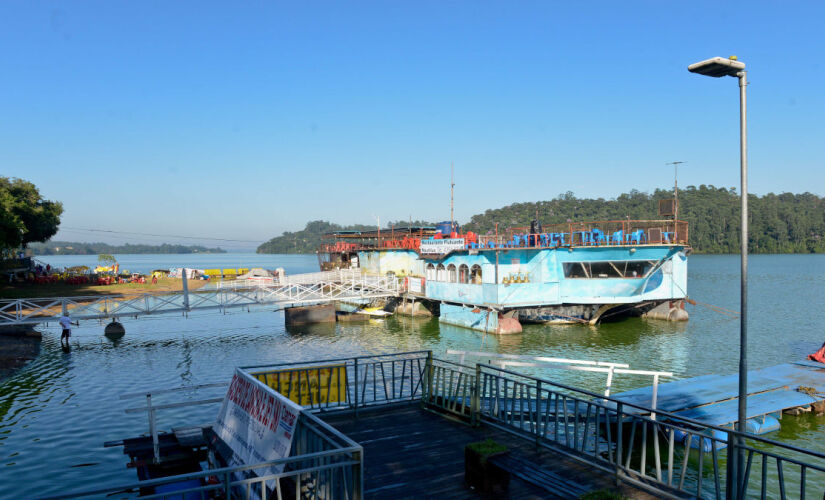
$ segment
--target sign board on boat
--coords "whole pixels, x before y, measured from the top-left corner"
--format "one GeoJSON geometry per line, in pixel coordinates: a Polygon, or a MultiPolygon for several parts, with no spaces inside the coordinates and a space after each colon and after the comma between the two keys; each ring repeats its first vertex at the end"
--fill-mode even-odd
{"type": "Polygon", "coordinates": [[[304,406],[320,405],[330,403],[346,402],[347,383],[346,364],[332,365],[305,367],[297,369],[291,369],[251,373],[254,377],[290,400],[304,406]]]}
{"type": "Polygon", "coordinates": [[[408,290],[413,293],[417,293],[421,294],[424,293],[424,278],[420,278],[412,276],[408,278],[408,290]]]}
{"type": "MultiPolygon", "coordinates": [[[[301,410],[300,406],[284,397],[251,376],[236,369],[214,427],[216,434],[233,450],[233,456],[229,458],[227,466],[250,465],[289,457],[292,440],[301,410]]],[[[284,465],[276,465],[252,470],[256,475],[261,476],[282,473],[284,465]]]]}
{"type": "Polygon", "coordinates": [[[454,250],[460,250],[465,248],[465,242],[464,238],[449,238],[447,239],[422,239],[420,245],[420,250],[422,254],[439,254],[439,255],[448,253],[454,250]]]}

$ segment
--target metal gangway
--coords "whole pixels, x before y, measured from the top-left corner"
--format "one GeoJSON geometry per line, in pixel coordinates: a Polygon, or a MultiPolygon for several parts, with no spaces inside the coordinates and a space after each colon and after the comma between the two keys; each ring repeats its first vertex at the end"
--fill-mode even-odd
{"type": "Polygon", "coordinates": [[[191,311],[214,310],[224,311],[228,309],[272,305],[282,308],[297,306],[322,304],[337,301],[357,301],[396,296],[400,293],[397,277],[373,276],[350,271],[344,272],[332,271],[289,276],[282,282],[241,282],[221,283],[192,291],[188,289],[187,280],[183,279],[183,290],[161,294],[116,295],[36,298],[0,300],[0,327],[42,323],[56,321],[62,314],[69,314],[73,320],[88,319],[113,319],[165,313],[187,313],[191,311]]]}

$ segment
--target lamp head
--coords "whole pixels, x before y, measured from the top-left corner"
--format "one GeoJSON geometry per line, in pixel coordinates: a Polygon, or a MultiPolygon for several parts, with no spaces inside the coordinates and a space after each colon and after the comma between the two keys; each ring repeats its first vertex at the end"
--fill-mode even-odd
{"type": "Polygon", "coordinates": [[[718,78],[724,76],[738,76],[738,73],[745,70],[745,63],[738,61],[737,56],[732,56],[726,59],[721,57],[716,57],[692,64],[687,68],[690,72],[718,78]]]}

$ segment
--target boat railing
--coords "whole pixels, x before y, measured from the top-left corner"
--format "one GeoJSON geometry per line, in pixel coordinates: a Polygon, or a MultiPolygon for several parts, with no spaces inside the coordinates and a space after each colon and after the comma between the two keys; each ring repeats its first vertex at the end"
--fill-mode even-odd
{"type": "MultiPolygon", "coordinates": [[[[459,239],[463,239],[463,245],[460,249],[479,250],[505,248],[548,248],[605,246],[688,245],[688,222],[672,220],[626,220],[580,222],[545,225],[540,232],[533,232],[527,227],[516,227],[508,228],[496,234],[478,234],[470,233],[455,235],[459,239]]],[[[344,253],[368,250],[407,250],[420,251],[422,238],[412,235],[401,235],[397,236],[387,233],[357,243],[350,240],[324,244],[318,249],[322,253],[344,253]]]]}

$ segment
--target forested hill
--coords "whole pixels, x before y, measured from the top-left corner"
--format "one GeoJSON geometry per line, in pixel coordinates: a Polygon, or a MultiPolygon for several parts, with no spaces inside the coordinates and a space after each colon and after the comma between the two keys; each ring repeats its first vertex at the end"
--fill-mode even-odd
{"type": "MultiPolygon", "coordinates": [[[[810,193],[797,194],[785,193],[778,195],[771,193],[763,196],[749,195],[749,251],[756,253],[825,253],[825,199],[810,193]]],[[[658,200],[674,197],[672,190],[657,190],[651,194],[635,191],[619,195],[615,200],[577,198],[569,192],[549,201],[514,204],[473,216],[471,222],[462,226],[462,230],[471,230],[482,234],[494,229],[495,223],[499,222],[499,227],[528,226],[537,211],[542,224],[561,223],[572,221],[638,219],[658,219],[658,200]]],[[[740,233],[740,200],[735,188],[729,189],[703,185],[698,187],[692,186],[679,190],[679,219],[689,223],[689,242],[697,253],[738,253],[740,233]]]]}
{"type": "MultiPolygon", "coordinates": [[[[496,222],[501,228],[528,226],[537,211],[543,224],[585,221],[632,219],[658,219],[658,200],[672,197],[672,190],[657,190],[651,194],[633,190],[612,200],[579,198],[569,192],[548,201],[520,203],[486,211],[472,217],[470,222],[462,225],[462,231],[469,230],[483,234],[494,229],[496,222]]],[[[825,198],[809,193],[797,194],[785,193],[777,195],[771,193],[763,196],[749,195],[750,251],[756,253],[825,253],[825,198]]],[[[690,243],[698,253],[739,253],[739,198],[735,188],[728,189],[702,185],[698,187],[689,186],[679,191],[679,218],[689,223],[690,243]]],[[[328,231],[375,229],[374,225],[341,226],[323,221],[314,221],[307,224],[304,230],[276,237],[258,247],[258,253],[314,253],[321,242],[321,235],[328,231]]],[[[398,221],[396,227],[407,223],[398,221]]]]}
{"type": "Polygon", "coordinates": [[[155,245],[135,244],[113,245],[99,242],[93,243],[54,241],[49,241],[45,243],[32,243],[28,245],[35,255],[86,255],[109,254],[179,254],[202,253],[226,253],[222,248],[210,248],[199,246],[168,244],[155,245]]]}
{"type": "MultiPolygon", "coordinates": [[[[322,242],[322,235],[329,232],[350,230],[355,231],[368,231],[377,229],[375,225],[355,225],[343,226],[325,221],[309,221],[303,230],[295,232],[285,232],[280,236],[275,237],[257,247],[257,253],[278,254],[311,253],[315,253],[322,242]]],[[[422,225],[433,225],[429,222],[419,221],[399,221],[387,223],[389,226],[402,227],[422,225]]]]}

